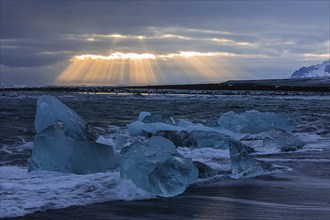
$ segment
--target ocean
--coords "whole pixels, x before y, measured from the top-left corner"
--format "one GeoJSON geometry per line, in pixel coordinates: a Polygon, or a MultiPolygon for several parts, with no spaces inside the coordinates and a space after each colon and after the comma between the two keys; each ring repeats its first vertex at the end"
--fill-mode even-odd
{"type": "Polygon", "coordinates": [[[290,152],[281,152],[277,149],[264,147],[259,140],[251,138],[243,141],[257,151],[251,155],[259,160],[269,162],[276,168],[274,172],[252,178],[239,179],[231,175],[230,157],[228,150],[205,148],[191,148],[179,147],[178,150],[182,155],[207,164],[215,170],[218,175],[205,179],[200,179],[186,190],[183,194],[169,198],[157,197],[136,187],[131,181],[121,179],[119,171],[82,175],[43,171],[27,172],[35,135],[34,122],[37,98],[46,92],[25,92],[16,93],[4,92],[0,98],[0,217],[18,219],[203,219],[330,219],[330,95],[303,94],[271,95],[261,92],[254,94],[239,93],[230,95],[212,94],[147,94],[117,94],[109,93],[91,94],[56,92],[49,92],[78,113],[90,125],[99,133],[102,143],[114,145],[118,136],[126,137],[126,146],[132,142],[126,126],[136,120],[141,111],[147,111],[153,114],[166,114],[176,119],[182,119],[212,127],[217,125],[217,121],[221,115],[229,111],[240,112],[252,110],[281,113],[294,120],[296,127],[291,133],[306,143],[302,149],[290,152]]]}

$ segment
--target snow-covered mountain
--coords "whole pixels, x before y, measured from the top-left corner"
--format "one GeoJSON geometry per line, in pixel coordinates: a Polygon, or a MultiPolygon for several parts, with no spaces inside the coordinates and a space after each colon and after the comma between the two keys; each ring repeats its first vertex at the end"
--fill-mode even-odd
{"type": "Polygon", "coordinates": [[[302,67],[298,70],[295,71],[291,76],[291,78],[301,78],[320,77],[330,77],[330,59],[328,60],[323,62],[322,64],[318,64],[306,67],[302,67]]]}

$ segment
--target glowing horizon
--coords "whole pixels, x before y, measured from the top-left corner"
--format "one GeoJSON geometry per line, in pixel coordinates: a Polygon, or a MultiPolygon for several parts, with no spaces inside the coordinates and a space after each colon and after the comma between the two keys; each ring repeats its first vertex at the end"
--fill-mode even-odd
{"type": "Polygon", "coordinates": [[[208,52],[186,51],[179,51],[179,53],[160,54],[144,53],[131,53],[115,52],[111,53],[108,55],[98,55],[90,54],[78,55],[74,56],[71,60],[75,60],[76,59],[80,60],[91,59],[95,60],[100,59],[106,60],[119,59],[157,59],[170,58],[181,57],[185,58],[194,57],[202,57],[223,56],[240,56],[237,54],[222,52],[208,52]]]}
{"type": "Polygon", "coordinates": [[[73,59],[83,60],[87,59],[91,59],[95,60],[100,59],[106,60],[121,59],[156,59],[156,57],[154,54],[146,53],[142,54],[134,53],[130,53],[114,52],[107,56],[103,55],[94,55],[92,54],[78,55],[72,58],[73,59]]]}
{"type": "Polygon", "coordinates": [[[125,53],[116,51],[105,55],[86,54],[74,56],[70,61],[69,65],[59,76],[56,80],[57,84],[95,84],[120,85],[124,84],[131,85],[142,85],[153,84],[170,83],[175,79],[181,78],[187,80],[197,78],[206,81],[215,81],[229,78],[232,76],[231,69],[224,61],[218,58],[227,57],[240,56],[236,54],[221,52],[180,51],[175,53],[162,54],[146,53],[125,53]],[[160,63],[164,66],[168,65],[175,66],[177,70],[172,72],[166,71],[161,67],[160,63]],[[179,74],[177,73],[178,68],[181,70],[179,74]]]}

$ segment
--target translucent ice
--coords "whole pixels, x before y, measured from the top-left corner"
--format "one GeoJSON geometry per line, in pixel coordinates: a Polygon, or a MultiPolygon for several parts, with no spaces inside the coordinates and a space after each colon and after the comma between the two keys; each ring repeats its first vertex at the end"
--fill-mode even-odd
{"type": "Polygon", "coordinates": [[[248,111],[240,113],[235,113],[231,111],[223,114],[218,121],[219,125],[226,129],[236,132],[253,134],[262,132],[267,131],[274,128],[278,128],[283,130],[290,131],[294,129],[295,125],[293,120],[289,119],[284,115],[279,113],[267,112],[261,112],[253,110],[254,111],[248,111]]]}
{"type": "Polygon", "coordinates": [[[116,137],[114,141],[114,145],[115,149],[120,150],[125,146],[128,141],[128,137],[127,137],[123,135],[120,135],[116,137]]]}
{"type": "Polygon", "coordinates": [[[36,115],[34,124],[37,134],[53,124],[56,121],[62,121],[63,125],[64,132],[66,136],[74,138],[74,139],[87,140],[88,138],[85,121],[74,111],[56,98],[48,95],[45,95],[38,98],[37,103],[36,115]]]}
{"type": "Polygon", "coordinates": [[[90,126],[86,125],[85,121],[74,111],[61,102],[53,96],[41,96],[38,100],[35,121],[35,128],[37,132],[34,143],[30,160],[29,171],[38,170],[44,170],[64,172],[82,174],[100,172],[115,168],[118,164],[118,158],[115,154],[112,146],[95,143],[97,135],[90,126]]]}
{"type": "Polygon", "coordinates": [[[146,124],[143,126],[143,130],[153,135],[154,135],[159,131],[180,131],[184,130],[184,128],[177,126],[164,123],[160,122],[156,122],[158,123],[150,123],[146,124]]]}
{"type": "Polygon", "coordinates": [[[265,162],[259,161],[255,159],[250,155],[246,149],[245,145],[240,143],[241,142],[236,142],[235,144],[231,144],[229,147],[231,163],[232,171],[233,175],[237,176],[238,177],[252,177],[257,176],[270,171],[273,169],[271,165],[271,164],[265,162]]]}
{"type": "Polygon", "coordinates": [[[186,131],[165,131],[159,130],[161,131],[157,131],[155,135],[157,136],[161,136],[173,142],[173,143],[176,147],[180,146],[191,147],[196,147],[197,145],[197,144],[196,140],[192,134],[186,131]]]}
{"type": "Polygon", "coordinates": [[[139,116],[139,119],[139,120],[145,123],[153,123],[160,122],[168,124],[173,124],[174,126],[175,122],[174,119],[168,115],[164,114],[157,114],[153,115],[149,113],[148,115],[147,112],[141,112],[139,116]],[[142,120],[140,120],[141,119],[142,117],[142,120]]]}
{"type": "Polygon", "coordinates": [[[172,142],[162,137],[155,136],[151,138],[146,142],[136,142],[122,149],[121,154],[121,176],[124,178],[131,179],[136,186],[154,194],[164,197],[168,197],[177,195],[183,193],[188,186],[196,181],[198,177],[198,170],[193,163],[191,159],[187,159],[177,152],[172,142]]]}
{"type": "Polygon", "coordinates": [[[302,140],[292,134],[280,129],[271,129],[271,130],[257,134],[253,134],[247,135],[240,140],[243,141],[257,141],[262,144],[258,147],[261,147],[267,149],[279,150],[283,152],[292,151],[294,151],[302,148],[306,144],[302,140]]]}
{"type": "MultiPolygon", "coordinates": [[[[224,150],[229,149],[230,145],[241,144],[240,142],[233,138],[227,135],[213,131],[197,130],[193,130],[195,131],[190,131],[190,133],[196,141],[197,142],[197,146],[195,147],[202,148],[204,147],[209,148],[220,149],[224,150]]],[[[255,151],[254,149],[248,146],[244,145],[243,145],[246,150],[250,153],[255,151]]]]}
{"type": "Polygon", "coordinates": [[[197,161],[193,161],[194,164],[197,168],[199,172],[198,177],[201,178],[207,178],[212,177],[216,175],[215,171],[210,167],[207,165],[201,162],[197,161]]]}
{"type": "Polygon", "coordinates": [[[29,171],[38,170],[43,170],[64,172],[71,173],[83,174],[99,172],[103,172],[115,168],[118,164],[118,160],[111,146],[95,143],[89,141],[77,140],[70,137],[66,136],[62,122],[55,122],[53,125],[47,128],[35,136],[34,144],[30,161],[29,171]]]}
{"type": "Polygon", "coordinates": [[[203,147],[219,149],[228,149],[230,145],[237,142],[237,141],[230,137],[226,135],[213,131],[197,130],[193,130],[195,131],[190,131],[190,132],[196,140],[197,142],[197,147],[201,148],[203,147]]]}
{"type": "Polygon", "coordinates": [[[263,140],[263,147],[269,147],[276,148],[283,152],[292,151],[294,151],[302,148],[305,144],[304,142],[297,137],[285,131],[278,129],[273,129],[265,133],[265,137],[266,136],[263,140]]]}
{"type": "Polygon", "coordinates": [[[136,136],[143,134],[143,132],[146,132],[150,134],[154,135],[159,131],[180,131],[184,129],[180,127],[173,125],[160,122],[152,123],[145,123],[140,121],[136,121],[127,125],[129,131],[131,135],[136,136]]]}
{"type": "Polygon", "coordinates": [[[127,127],[129,131],[130,135],[135,136],[141,135],[143,130],[143,128],[145,124],[146,123],[144,123],[140,121],[135,121],[127,125],[127,127]]]}
{"type": "Polygon", "coordinates": [[[145,117],[152,115],[150,114],[152,113],[143,111],[141,112],[140,113],[138,117],[138,121],[142,121],[146,118],[145,117]]]}
{"type": "Polygon", "coordinates": [[[244,135],[242,134],[236,133],[232,131],[225,129],[221,127],[209,127],[202,124],[199,124],[191,122],[187,120],[179,120],[177,124],[179,126],[188,131],[201,131],[210,132],[214,132],[222,134],[227,135],[237,140],[241,139],[244,135]]]}

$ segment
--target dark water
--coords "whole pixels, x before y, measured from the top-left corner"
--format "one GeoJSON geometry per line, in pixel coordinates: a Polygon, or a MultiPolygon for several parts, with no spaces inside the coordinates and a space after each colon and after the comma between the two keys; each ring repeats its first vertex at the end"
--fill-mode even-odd
{"type": "MultiPolygon", "coordinates": [[[[288,153],[268,152],[256,155],[259,159],[267,161],[283,169],[270,175],[247,179],[235,179],[223,176],[193,185],[182,195],[172,198],[161,198],[127,201],[123,201],[119,198],[87,205],[78,202],[76,206],[56,208],[56,205],[36,208],[34,213],[17,218],[22,219],[70,219],[74,218],[95,219],[130,219],[145,218],[168,219],[318,219],[330,219],[330,96],[253,96],[249,95],[215,96],[172,95],[162,96],[148,96],[144,97],[129,95],[105,95],[53,94],[84,118],[86,122],[99,129],[100,133],[104,132],[112,126],[117,126],[124,129],[127,124],[135,120],[141,111],[148,111],[152,113],[161,113],[170,115],[177,119],[187,119],[193,122],[206,124],[210,126],[214,125],[221,114],[230,111],[241,112],[249,110],[256,110],[264,112],[281,112],[295,120],[297,126],[293,133],[307,143],[303,150],[288,153]]],[[[16,167],[27,169],[34,135],[34,129],[33,125],[37,98],[40,93],[25,93],[18,97],[0,97],[0,131],[1,157],[0,164],[2,168],[1,179],[2,188],[8,187],[5,169],[16,167]]],[[[7,196],[8,191],[2,190],[1,200],[11,198],[7,196]]],[[[0,209],[4,212],[8,209],[0,209]]],[[[11,190],[15,191],[13,186],[11,190]]]]}

